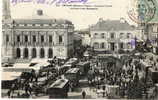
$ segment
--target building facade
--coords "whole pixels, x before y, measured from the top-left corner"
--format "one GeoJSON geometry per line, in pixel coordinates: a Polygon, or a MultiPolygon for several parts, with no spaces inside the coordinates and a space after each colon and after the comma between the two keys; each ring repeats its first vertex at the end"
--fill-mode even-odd
{"type": "Polygon", "coordinates": [[[82,37],[82,45],[86,46],[90,46],[91,39],[89,34],[83,34],[82,37]]]}
{"type": "MultiPolygon", "coordinates": [[[[139,27],[143,28],[141,29],[141,33],[143,36],[143,40],[146,41],[148,39],[152,45],[153,49],[154,49],[153,51],[158,53],[158,8],[157,4],[158,6],[158,1],[156,0],[149,0],[145,2],[146,1],[140,0],[138,4],[138,7],[141,7],[147,11],[148,12],[144,13],[144,15],[147,14],[151,14],[152,16],[151,18],[147,16],[148,17],[143,16],[144,18],[143,20],[142,18],[142,22],[143,23],[139,24],[139,27]],[[150,12],[148,9],[147,10],[149,3],[151,7],[150,9],[152,10],[150,12]]],[[[140,9],[142,8],[137,8],[140,9]]],[[[140,14],[141,16],[141,11],[140,14]]]]}
{"type": "Polygon", "coordinates": [[[91,45],[94,49],[96,51],[115,51],[113,52],[120,50],[128,50],[130,51],[134,49],[135,47],[135,39],[136,29],[135,27],[130,25],[122,18],[119,20],[107,20],[99,19],[99,21],[94,25],[90,27],[91,41],[91,45]]]}
{"type": "MultiPolygon", "coordinates": [[[[73,53],[73,38],[74,26],[71,21],[59,19],[61,20],[46,18],[42,18],[43,14],[43,10],[38,10],[36,14],[37,14],[38,18],[26,19],[11,19],[11,17],[4,17],[7,16],[11,16],[7,14],[9,7],[8,5],[7,8],[8,9],[4,9],[4,13],[2,31],[3,35],[2,54],[2,59],[17,59],[15,60],[22,59],[30,59],[28,60],[35,58],[52,58],[56,56],[56,57],[64,59],[70,57],[73,53]]],[[[2,0],[4,1],[8,1],[3,4],[7,6],[9,2],[8,0],[7,0],[2,0]]]]}

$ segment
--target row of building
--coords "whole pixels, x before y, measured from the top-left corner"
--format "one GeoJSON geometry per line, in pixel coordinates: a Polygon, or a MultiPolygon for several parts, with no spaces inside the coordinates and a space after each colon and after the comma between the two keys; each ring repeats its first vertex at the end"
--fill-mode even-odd
{"type": "Polygon", "coordinates": [[[134,45],[135,39],[136,29],[135,27],[130,25],[122,18],[123,19],[117,20],[107,20],[99,19],[99,21],[94,25],[90,27],[91,40],[90,45],[94,47],[94,50],[98,50],[103,51],[107,50],[112,51],[118,51],[120,49],[129,50],[133,50],[135,47],[135,43],[134,45]]]}
{"type": "MultiPolygon", "coordinates": [[[[30,19],[12,19],[10,13],[10,1],[8,0],[3,0],[3,22],[2,31],[3,35],[2,54],[2,59],[21,59],[44,58],[52,58],[56,56],[56,57],[64,59],[67,58],[72,57],[75,51],[74,50],[74,45],[75,35],[74,26],[71,21],[61,19],[43,18],[44,15],[42,10],[37,10],[36,14],[37,16],[30,19]]],[[[119,20],[103,20],[101,17],[98,22],[94,25],[90,26],[86,33],[88,33],[88,34],[77,34],[77,39],[79,35],[81,35],[82,45],[88,45],[94,48],[95,51],[110,51],[115,52],[119,50],[131,51],[136,48],[135,47],[135,40],[141,40],[143,39],[145,35],[142,31],[145,31],[142,29],[129,24],[123,17],[119,20]]],[[[158,12],[157,10],[155,17],[155,19],[148,24],[148,33],[150,33],[149,38],[155,46],[157,46],[158,30],[158,20],[157,22],[158,16],[158,12]]]]}
{"type": "MultiPolygon", "coordinates": [[[[122,18],[119,19],[121,20],[103,20],[101,17],[99,20],[95,25],[90,26],[89,30],[90,34],[90,36],[88,35],[84,35],[83,37],[83,45],[89,45],[93,47],[94,47],[95,50],[102,51],[108,50],[112,51],[116,51],[121,49],[130,51],[134,49],[136,44],[135,42],[136,39],[138,43],[139,42],[146,42],[146,40],[149,40],[152,45],[153,49],[153,51],[158,53],[158,8],[158,4],[157,0],[150,0],[146,1],[142,0],[138,0],[135,9],[136,7],[138,12],[139,7],[144,7],[141,9],[145,9],[146,11],[143,16],[145,21],[141,22],[140,21],[139,19],[131,19],[134,21],[138,22],[137,25],[137,27],[131,25],[127,23],[127,21],[122,18]],[[86,39],[90,42],[85,41],[84,39],[86,39]],[[149,6],[150,4],[150,9],[148,8],[149,6]]],[[[140,15],[141,17],[141,13],[139,13],[140,15]]],[[[135,15],[134,17],[136,17],[135,15]]]]}

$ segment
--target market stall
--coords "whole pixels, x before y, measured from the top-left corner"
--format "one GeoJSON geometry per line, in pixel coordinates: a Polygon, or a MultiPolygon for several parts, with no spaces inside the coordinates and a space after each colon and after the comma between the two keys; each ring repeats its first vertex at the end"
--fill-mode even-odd
{"type": "Polygon", "coordinates": [[[2,72],[1,76],[2,75],[1,83],[2,81],[2,88],[7,89],[11,88],[12,83],[14,82],[21,76],[22,72],[2,72]]]}
{"type": "Polygon", "coordinates": [[[67,98],[68,94],[69,86],[69,81],[66,79],[60,79],[56,81],[48,87],[47,92],[49,96],[49,98],[67,98]]]}

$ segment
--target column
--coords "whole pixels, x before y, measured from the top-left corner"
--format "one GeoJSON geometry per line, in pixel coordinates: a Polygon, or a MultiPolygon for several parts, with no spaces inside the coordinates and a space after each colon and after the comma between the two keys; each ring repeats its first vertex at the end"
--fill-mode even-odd
{"type": "Polygon", "coordinates": [[[48,31],[44,34],[46,34],[46,45],[48,45],[49,44],[49,40],[48,31]]]}
{"type": "Polygon", "coordinates": [[[29,40],[30,41],[28,41],[31,46],[32,46],[32,35],[30,31],[29,31],[28,35],[29,33],[29,38],[28,36],[29,40]]]}
{"type": "Polygon", "coordinates": [[[48,58],[48,48],[46,47],[44,48],[45,52],[45,58],[48,58]]]}
{"type": "Polygon", "coordinates": [[[31,49],[29,46],[28,51],[29,55],[28,53],[29,57],[27,58],[32,59],[32,47],[31,49]]]}
{"type": "Polygon", "coordinates": [[[40,58],[40,50],[39,46],[36,50],[37,54],[36,52],[37,58],[40,58]]]}
{"type": "Polygon", "coordinates": [[[23,35],[24,37],[24,32],[21,32],[20,39],[20,44],[24,44],[24,42],[23,35]]]}
{"type": "Polygon", "coordinates": [[[41,39],[40,36],[40,32],[38,30],[38,34],[36,40],[37,38],[37,44],[40,45],[41,45],[40,40],[41,39]]]}
{"type": "Polygon", "coordinates": [[[69,36],[72,36],[71,33],[66,32],[68,31],[63,31],[65,32],[64,35],[63,39],[64,45],[69,45],[69,42],[67,41],[71,41],[68,39],[73,39],[74,38],[69,36]],[[69,37],[70,37],[71,38],[69,38],[69,37]]]}

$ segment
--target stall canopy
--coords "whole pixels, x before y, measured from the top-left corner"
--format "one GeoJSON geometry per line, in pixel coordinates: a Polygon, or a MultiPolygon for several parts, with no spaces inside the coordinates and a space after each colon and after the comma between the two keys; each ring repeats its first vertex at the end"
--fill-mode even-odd
{"type": "Polygon", "coordinates": [[[30,64],[29,67],[37,71],[41,69],[43,67],[47,67],[49,64],[50,66],[50,64],[47,59],[33,59],[30,64]]]}
{"type": "Polygon", "coordinates": [[[56,81],[49,87],[52,88],[63,88],[68,82],[68,80],[66,79],[60,79],[56,81]]]}
{"type": "Polygon", "coordinates": [[[2,81],[11,81],[16,79],[19,78],[22,72],[2,72],[2,81]]]}
{"type": "Polygon", "coordinates": [[[32,58],[31,63],[38,63],[47,62],[49,60],[45,59],[33,59],[32,58]]]}
{"type": "Polygon", "coordinates": [[[32,68],[29,68],[29,64],[20,63],[16,63],[16,65],[15,63],[13,67],[8,67],[1,69],[5,72],[31,72],[32,70],[32,68]]]}

